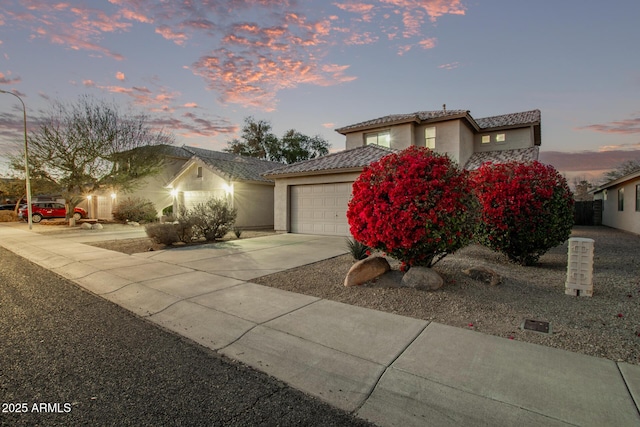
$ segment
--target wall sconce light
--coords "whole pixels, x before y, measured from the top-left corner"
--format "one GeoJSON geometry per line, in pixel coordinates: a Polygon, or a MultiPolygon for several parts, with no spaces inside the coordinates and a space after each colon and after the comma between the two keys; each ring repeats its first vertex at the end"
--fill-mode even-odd
{"type": "Polygon", "coordinates": [[[87,198],[88,201],[91,201],[92,199],[92,195],[88,195],[87,198]]]}
{"type": "Polygon", "coordinates": [[[116,193],[112,193],[111,196],[111,197],[114,201],[116,198],[116,193]]]}
{"type": "Polygon", "coordinates": [[[227,195],[229,195],[233,194],[234,188],[232,183],[230,184],[224,183],[223,186],[223,188],[227,195]]]}
{"type": "Polygon", "coordinates": [[[175,189],[171,189],[170,193],[172,197],[176,197],[178,195],[178,191],[175,189]]]}

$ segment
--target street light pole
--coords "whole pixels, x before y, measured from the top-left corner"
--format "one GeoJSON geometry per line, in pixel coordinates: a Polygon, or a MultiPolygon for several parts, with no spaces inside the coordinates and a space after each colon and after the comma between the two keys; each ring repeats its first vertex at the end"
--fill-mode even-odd
{"type": "Polygon", "coordinates": [[[32,212],[31,191],[29,171],[28,158],[28,151],[27,128],[26,107],[21,97],[14,93],[10,92],[0,89],[0,93],[9,94],[15,96],[19,100],[22,105],[23,110],[24,132],[24,148],[25,152],[24,157],[25,167],[26,185],[27,205],[28,221],[29,229],[32,230],[32,212]]]}

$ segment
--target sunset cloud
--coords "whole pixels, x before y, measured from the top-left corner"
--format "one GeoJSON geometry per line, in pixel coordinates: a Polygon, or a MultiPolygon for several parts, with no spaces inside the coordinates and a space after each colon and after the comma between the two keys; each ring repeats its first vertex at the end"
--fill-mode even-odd
{"type": "Polygon", "coordinates": [[[631,134],[640,133],[640,117],[635,117],[635,118],[607,123],[603,124],[595,124],[582,127],[578,128],[581,129],[597,132],[611,134],[631,134]]]}
{"type": "Polygon", "coordinates": [[[541,151],[539,157],[539,161],[552,165],[561,172],[568,172],[587,171],[591,170],[602,171],[615,169],[619,165],[628,160],[632,159],[636,159],[640,160],[640,149],[632,150],[619,150],[597,151],[564,152],[556,151],[541,151]]]}
{"type": "Polygon", "coordinates": [[[451,62],[453,63],[442,64],[438,66],[438,68],[447,70],[451,70],[459,67],[459,62],[451,62]]]}
{"type": "MultiPolygon", "coordinates": [[[[341,0],[324,4],[320,13],[300,2],[277,0],[195,0],[186,2],[159,2],[155,0],[109,0],[108,4],[70,1],[52,2],[41,0],[23,0],[9,10],[0,6],[0,15],[5,23],[27,29],[33,39],[41,39],[67,48],[117,60],[126,59],[108,43],[116,35],[137,31],[152,31],[180,48],[198,46],[201,50],[198,56],[192,58],[189,70],[204,80],[208,88],[216,94],[219,101],[268,110],[275,109],[279,91],[305,84],[325,86],[341,84],[355,80],[358,76],[348,75],[349,65],[325,60],[334,46],[354,46],[381,43],[401,55],[415,48],[434,49],[437,40],[429,35],[429,28],[443,15],[465,15],[465,9],[460,0],[341,0]]],[[[167,104],[172,98],[146,98],[135,88],[100,86],[106,91],[127,94],[140,104],[151,102],[167,104]]],[[[116,80],[125,81],[123,73],[117,72],[116,80]]]]}
{"type": "Polygon", "coordinates": [[[20,77],[16,77],[12,78],[8,76],[12,73],[9,72],[7,76],[5,74],[0,72],[0,84],[6,84],[6,85],[19,83],[22,79],[20,77]]]}

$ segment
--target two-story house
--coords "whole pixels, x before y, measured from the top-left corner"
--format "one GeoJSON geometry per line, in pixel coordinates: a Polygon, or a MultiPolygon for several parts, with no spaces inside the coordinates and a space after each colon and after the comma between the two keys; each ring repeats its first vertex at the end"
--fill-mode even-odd
{"type": "Polygon", "coordinates": [[[347,206],[351,195],[352,184],[365,167],[394,151],[401,150],[411,145],[427,147],[439,153],[445,153],[462,167],[472,170],[489,161],[499,163],[512,160],[529,161],[538,159],[538,152],[541,141],[541,126],[540,111],[536,110],[475,119],[465,110],[446,110],[443,105],[443,110],[390,115],[342,127],[335,130],[346,137],[346,147],[344,151],[278,168],[267,173],[265,177],[275,181],[274,219],[276,231],[285,232],[350,236],[346,215],[347,206]]]}

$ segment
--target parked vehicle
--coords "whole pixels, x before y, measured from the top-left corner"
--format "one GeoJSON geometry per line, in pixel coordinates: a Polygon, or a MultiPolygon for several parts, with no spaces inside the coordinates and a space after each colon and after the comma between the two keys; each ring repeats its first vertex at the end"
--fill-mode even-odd
{"type": "Polygon", "coordinates": [[[15,208],[15,204],[2,204],[4,205],[0,205],[0,210],[14,210],[15,208]]]}
{"type": "MultiPolygon", "coordinates": [[[[59,218],[66,218],[66,209],[64,204],[53,202],[37,202],[32,204],[32,222],[39,223],[42,219],[59,218]]],[[[75,207],[73,217],[76,220],[86,218],[87,213],[83,208],[75,207]]],[[[19,217],[26,218],[28,214],[26,205],[19,210],[19,217]]]]}

